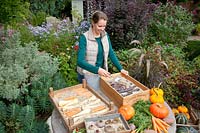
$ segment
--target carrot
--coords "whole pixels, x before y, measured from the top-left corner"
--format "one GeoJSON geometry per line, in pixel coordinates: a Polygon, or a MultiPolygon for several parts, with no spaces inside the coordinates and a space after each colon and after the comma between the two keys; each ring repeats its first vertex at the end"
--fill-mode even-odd
{"type": "Polygon", "coordinates": [[[157,124],[155,123],[155,119],[152,115],[152,120],[153,128],[156,132],[157,130],[157,124]]]}
{"type": "Polygon", "coordinates": [[[161,129],[159,127],[157,130],[157,133],[162,133],[161,129]]]}
{"type": "Polygon", "coordinates": [[[156,122],[155,120],[156,124],[160,127],[160,129],[164,131],[164,133],[165,133],[169,132],[167,131],[165,126],[160,122],[160,119],[156,118],[156,122]]]}
{"type": "Polygon", "coordinates": [[[158,121],[160,121],[160,123],[161,123],[167,128],[171,126],[164,121],[158,118],[157,117],[158,121]]]}

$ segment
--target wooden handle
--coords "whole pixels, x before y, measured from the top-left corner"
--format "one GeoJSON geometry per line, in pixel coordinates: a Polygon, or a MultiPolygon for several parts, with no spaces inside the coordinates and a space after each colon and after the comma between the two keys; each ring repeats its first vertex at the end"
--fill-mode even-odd
{"type": "Polygon", "coordinates": [[[84,86],[81,87],[86,88],[86,83],[87,85],[86,80],[87,79],[83,79],[82,81],[82,85],[84,86]]]}
{"type": "Polygon", "coordinates": [[[53,87],[51,87],[50,86],[49,91],[52,96],[53,98],[54,96],[54,94],[53,87]]]}

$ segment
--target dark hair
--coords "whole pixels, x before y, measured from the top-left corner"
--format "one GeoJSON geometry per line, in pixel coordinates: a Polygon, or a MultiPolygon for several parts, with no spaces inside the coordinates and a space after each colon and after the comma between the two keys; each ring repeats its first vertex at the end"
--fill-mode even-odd
{"type": "Polygon", "coordinates": [[[100,11],[95,11],[92,16],[92,20],[94,23],[98,23],[99,20],[102,19],[106,20],[107,22],[108,18],[107,16],[104,12],[100,11]]]}

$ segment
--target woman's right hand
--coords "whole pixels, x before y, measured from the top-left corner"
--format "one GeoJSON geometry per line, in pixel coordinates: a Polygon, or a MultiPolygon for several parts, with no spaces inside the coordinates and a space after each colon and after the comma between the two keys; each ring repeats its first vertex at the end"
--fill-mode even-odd
{"type": "Polygon", "coordinates": [[[112,76],[111,75],[109,72],[102,68],[99,68],[98,70],[98,74],[101,76],[108,77],[112,76]]]}

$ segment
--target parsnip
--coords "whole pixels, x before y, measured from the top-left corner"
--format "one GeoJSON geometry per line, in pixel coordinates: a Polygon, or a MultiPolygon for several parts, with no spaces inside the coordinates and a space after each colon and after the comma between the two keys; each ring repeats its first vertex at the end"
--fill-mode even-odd
{"type": "Polygon", "coordinates": [[[78,99],[76,98],[68,100],[62,100],[58,102],[58,104],[60,107],[68,105],[72,105],[78,103],[78,99]]]}
{"type": "Polygon", "coordinates": [[[91,112],[91,109],[86,109],[82,111],[75,115],[73,116],[75,117],[88,114],[91,112]]]}

